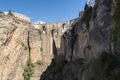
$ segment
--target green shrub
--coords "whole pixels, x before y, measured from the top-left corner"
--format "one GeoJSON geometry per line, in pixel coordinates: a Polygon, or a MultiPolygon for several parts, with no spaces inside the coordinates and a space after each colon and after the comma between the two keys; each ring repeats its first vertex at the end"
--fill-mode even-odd
{"type": "Polygon", "coordinates": [[[28,50],[28,47],[24,47],[25,50],[28,50]]]}
{"type": "Polygon", "coordinates": [[[40,51],[43,51],[43,48],[40,48],[40,51]]]}
{"type": "Polygon", "coordinates": [[[11,10],[9,10],[8,13],[8,15],[13,16],[14,16],[11,10]]]}
{"type": "Polygon", "coordinates": [[[82,17],[82,21],[86,24],[86,28],[89,29],[89,23],[91,19],[92,11],[92,7],[87,4],[86,4],[84,9],[84,13],[82,17]]]}
{"type": "Polygon", "coordinates": [[[100,0],[97,0],[97,1],[94,6],[93,9],[92,15],[93,19],[94,20],[97,16],[97,12],[98,6],[100,2],[100,0]]]}
{"type": "Polygon", "coordinates": [[[42,31],[38,29],[36,29],[39,33],[39,35],[42,35],[42,31]]]}
{"type": "Polygon", "coordinates": [[[114,55],[113,55],[110,53],[106,52],[102,52],[101,56],[96,59],[95,58],[90,60],[87,64],[83,65],[79,73],[81,75],[83,74],[81,73],[86,73],[86,76],[85,76],[87,80],[95,79],[96,80],[120,80],[120,76],[119,75],[120,71],[120,67],[119,63],[120,65],[119,58],[114,55]]]}
{"type": "Polygon", "coordinates": [[[28,47],[22,42],[21,44],[24,48],[24,50],[28,50],[28,47]]]}
{"type": "Polygon", "coordinates": [[[111,41],[113,42],[114,50],[115,55],[116,53],[119,54],[120,46],[120,0],[116,0],[115,3],[116,1],[114,8],[114,13],[112,18],[113,22],[114,26],[113,24],[111,35],[111,41]]]}
{"type": "Polygon", "coordinates": [[[24,75],[24,80],[30,80],[31,75],[32,77],[33,71],[33,63],[32,63],[30,58],[29,57],[26,63],[26,66],[24,70],[23,77],[24,75]]]}
{"type": "Polygon", "coordinates": [[[42,60],[38,60],[37,59],[36,64],[40,65],[44,65],[44,62],[42,60]]]}

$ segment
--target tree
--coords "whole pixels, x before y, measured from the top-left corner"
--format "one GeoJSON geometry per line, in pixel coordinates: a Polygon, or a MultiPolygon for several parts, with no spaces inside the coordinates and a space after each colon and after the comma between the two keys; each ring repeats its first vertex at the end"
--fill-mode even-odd
{"type": "Polygon", "coordinates": [[[13,16],[13,14],[11,10],[9,10],[8,13],[8,15],[13,16]]]}

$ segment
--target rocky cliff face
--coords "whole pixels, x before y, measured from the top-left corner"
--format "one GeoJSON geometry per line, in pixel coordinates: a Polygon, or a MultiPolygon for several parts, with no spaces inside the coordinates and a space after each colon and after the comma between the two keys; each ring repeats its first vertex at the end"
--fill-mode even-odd
{"type": "Polygon", "coordinates": [[[26,63],[26,58],[27,60],[29,53],[28,55],[28,50],[25,50],[25,47],[29,46],[27,44],[27,32],[29,25],[25,23],[22,23],[13,19],[12,17],[5,16],[2,14],[1,13],[0,22],[0,80],[19,80],[23,79],[23,78],[21,74],[23,73],[23,69],[26,63]],[[25,26],[27,27],[24,27],[25,26]]]}
{"type": "MultiPolygon", "coordinates": [[[[43,74],[42,73],[41,80],[113,80],[119,80],[120,78],[118,75],[119,72],[120,74],[120,61],[118,56],[119,54],[119,52],[117,52],[118,54],[116,55],[112,55],[116,53],[112,52],[113,50],[114,52],[113,46],[115,49],[114,45],[110,45],[113,43],[111,39],[113,33],[110,32],[113,30],[114,30],[112,23],[112,16],[114,13],[113,7],[112,6],[116,5],[113,0],[95,0],[96,2],[94,7],[93,8],[87,5],[85,6],[85,10],[82,15],[76,22],[72,24],[72,28],[71,28],[64,33],[62,37],[63,38],[62,41],[64,43],[65,47],[64,52],[66,52],[62,56],[60,55],[56,57],[54,57],[51,64],[43,74]],[[111,48],[112,46],[112,50],[111,48]]],[[[119,30],[115,30],[116,42],[116,50],[114,51],[119,51],[118,47],[119,40],[118,36],[119,30]]],[[[118,23],[120,18],[120,17],[118,18],[116,16],[118,23]]],[[[116,11],[119,12],[119,10],[116,11]]],[[[117,24],[116,24],[117,26],[119,25],[117,24]]],[[[119,29],[118,26],[117,29],[119,29]]]]}
{"type": "MultiPolygon", "coordinates": [[[[40,34],[39,30],[36,29],[30,24],[26,22],[21,22],[23,21],[18,20],[14,17],[13,16],[5,15],[1,13],[0,16],[0,80],[24,80],[23,76],[22,75],[24,71],[25,65],[26,67],[26,62],[30,55],[31,61],[36,65],[37,60],[38,61],[41,61],[45,63],[45,66],[43,68],[39,68],[39,65],[37,65],[37,69],[42,69],[35,75],[37,76],[37,80],[39,80],[39,75],[43,73],[41,72],[44,71],[47,65],[48,64],[49,64],[52,57],[52,54],[48,53],[49,54],[41,54],[42,52],[42,42],[41,37],[42,39],[42,34],[40,34]]],[[[36,77],[33,76],[32,80],[36,80],[36,77]]],[[[35,65],[34,69],[35,70],[36,70],[35,68],[36,66],[35,65]]],[[[44,37],[43,40],[45,39],[44,37]]]]}
{"type": "MultiPolygon", "coordinates": [[[[94,8],[93,7],[93,11],[88,13],[91,17],[89,21],[88,22],[89,25],[87,25],[83,18],[85,18],[83,17],[88,15],[84,12],[82,17],[80,17],[78,21],[75,21],[77,22],[73,24],[73,28],[71,30],[67,31],[67,38],[65,40],[66,46],[69,46],[65,48],[66,52],[66,56],[68,60],[74,60],[82,58],[85,59],[89,59],[93,57],[97,57],[99,56],[101,52],[105,51],[109,51],[110,41],[110,33],[111,29],[110,24],[111,17],[110,16],[111,7],[108,5],[106,4],[110,4],[106,1],[102,0],[98,2],[97,2],[94,8]]],[[[86,18],[87,20],[87,17],[86,18]]]]}
{"type": "MultiPolygon", "coordinates": [[[[3,13],[0,13],[0,80],[23,80],[26,75],[25,71],[28,71],[27,67],[26,67],[28,63],[26,63],[29,58],[30,58],[32,63],[33,63],[33,74],[30,79],[33,80],[39,80],[41,75],[41,80],[97,80],[95,76],[95,72],[93,72],[94,74],[89,76],[87,73],[93,73],[89,71],[93,70],[94,71],[94,67],[96,68],[95,64],[99,63],[100,64],[101,64],[102,58],[106,60],[106,66],[108,62],[110,65],[107,66],[107,68],[111,67],[111,64],[115,63],[116,63],[114,67],[115,69],[119,67],[120,66],[116,67],[116,64],[120,63],[119,62],[118,60],[111,59],[111,57],[115,57],[116,59],[116,56],[110,55],[104,56],[108,58],[107,59],[107,61],[104,57],[99,57],[104,51],[105,55],[107,51],[108,52],[114,51],[114,46],[112,42],[111,44],[111,28],[112,30],[111,21],[111,12],[115,12],[111,8],[112,4],[112,0],[96,0],[95,6],[93,8],[87,5],[85,6],[85,10],[78,19],[77,18],[74,22],[72,21],[68,21],[69,26],[66,30],[62,28],[64,23],[65,22],[52,24],[38,25],[36,26],[37,28],[34,27],[33,24],[21,21],[12,16],[8,15],[4,15],[3,13]],[[97,61],[99,62],[95,62],[89,63],[94,58],[96,59],[93,61],[97,61]],[[112,62],[110,64],[109,60],[112,62]]],[[[100,65],[102,68],[106,69],[102,64],[102,66],[100,65]]],[[[114,35],[112,35],[112,38],[114,38],[114,35]]],[[[116,38],[119,39],[119,36],[116,38]]],[[[102,80],[102,78],[98,79],[101,80],[102,80]]],[[[118,46],[117,49],[119,48],[118,46]]],[[[114,70],[113,73],[115,72],[114,70]]]]}

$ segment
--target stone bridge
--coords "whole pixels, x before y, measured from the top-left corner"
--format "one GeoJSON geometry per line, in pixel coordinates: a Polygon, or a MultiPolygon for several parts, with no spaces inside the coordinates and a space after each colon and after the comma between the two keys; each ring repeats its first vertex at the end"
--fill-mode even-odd
{"type": "MultiPolygon", "coordinates": [[[[64,42],[63,39],[64,41],[63,35],[66,31],[72,28],[72,24],[75,22],[76,22],[77,19],[74,19],[72,20],[61,22],[45,23],[41,24],[39,23],[35,23],[31,24],[35,27],[35,29],[40,31],[41,35],[40,35],[42,39],[39,41],[41,41],[41,45],[42,51],[41,50],[42,56],[43,59],[44,57],[44,60],[48,60],[48,56],[49,56],[53,57],[54,55],[52,54],[64,55],[65,51],[64,49],[65,45],[63,42],[64,42]]],[[[33,55],[35,54],[34,52],[33,55]]]]}
{"type": "Polygon", "coordinates": [[[67,30],[71,28],[71,25],[78,19],[75,19],[71,20],[62,22],[58,22],[46,23],[41,24],[39,23],[35,23],[31,24],[37,29],[38,29],[42,30],[45,34],[46,33],[50,34],[48,33],[53,32],[57,34],[57,35],[61,35],[67,30]]]}

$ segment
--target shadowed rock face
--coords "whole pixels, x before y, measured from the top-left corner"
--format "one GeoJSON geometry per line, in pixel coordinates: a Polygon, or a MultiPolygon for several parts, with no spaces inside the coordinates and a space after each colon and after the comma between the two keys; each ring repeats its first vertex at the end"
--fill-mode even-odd
{"type": "MultiPolygon", "coordinates": [[[[108,3],[112,0],[96,0],[96,2],[97,6],[93,9],[94,11],[91,15],[91,17],[89,23],[89,28],[87,28],[87,26],[85,22],[84,23],[82,17],[79,17],[79,18],[76,22],[72,24],[72,28],[71,28],[64,33],[61,39],[61,47],[60,47],[61,49],[64,43],[64,54],[61,56],[62,55],[58,54],[61,58],[60,58],[57,56],[55,54],[51,64],[42,75],[41,78],[41,80],[103,80],[103,78],[106,79],[105,76],[102,78],[98,79],[99,74],[96,73],[98,72],[103,75],[101,71],[98,70],[98,66],[97,68],[95,65],[99,66],[99,63],[97,62],[94,63],[95,59],[96,60],[99,59],[100,59],[100,55],[103,53],[104,56],[101,56],[106,59],[106,57],[110,57],[111,55],[111,53],[110,53],[105,56],[107,54],[103,51],[108,52],[109,52],[111,41],[110,43],[111,25],[111,15],[110,15],[112,11],[111,10],[111,5],[113,5],[108,3]],[[93,62],[89,62],[92,60],[90,59],[94,59],[94,61],[93,62]],[[93,73],[95,74],[92,74],[92,70],[94,70],[93,73]],[[68,62],[65,61],[67,60],[68,62]],[[95,67],[96,69],[93,68],[95,67]],[[91,70],[91,74],[90,72],[91,70]],[[97,78],[96,76],[97,75],[97,78]]],[[[100,65],[105,62],[104,61],[104,60],[103,60],[100,65]]],[[[115,68],[118,66],[120,66],[117,62],[117,66],[115,68]]],[[[110,59],[114,59],[113,57],[110,59]]],[[[114,64],[109,63],[112,65],[114,64]]],[[[120,67],[117,69],[119,70],[120,67]]],[[[84,17],[84,12],[83,15],[84,17]]],[[[117,59],[118,61],[118,56],[117,59]]],[[[109,70],[108,73],[110,72],[109,70]]],[[[115,79],[118,80],[120,79],[115,79]]],[[[105,68],[104,66],[103,68],[105,68]]],[[[110,79],[112,79],[111,77],[110,79]]],[[[101,69],[102,71],[102,68],[101,69]]],[[[104,73],[104,70],[103,71],[104,73]]],[[[106,76],[106,73],[105,74],[106,76]]]]}
{"type": "Polygon", "coordinates": [[[110,30],[111,32],[110,22],[111,18],[110,17],[110,11],[111,7],[107,5],[107,2],[103,0],[102,0],[97,4],[98,8],[93,10],[97,12],[94,14],[93,12],[91,16],[92,16],[89,22],[89,29],[86,28],[87,25],[82,21],[82,17],[77,21],[73,25],[71,30],[68,30],[67,36],[68,34],[68,36],[65,41],[66,46],[67,46],[69,47],[65,47],[67,52],[66,53],[66,57],[69,61],[70,59],[70,57],[73,61],[74,60],[82,58],[85,59],[89,59],[93,57],[97,57],[99,56],[101,52],[105,51],[109,51],[110,43],[110,30]],[[71,57],[72,56],[72,59],[71,57]]]}

